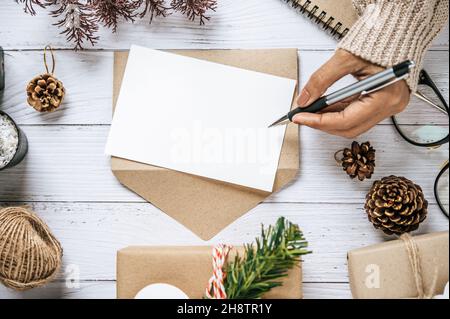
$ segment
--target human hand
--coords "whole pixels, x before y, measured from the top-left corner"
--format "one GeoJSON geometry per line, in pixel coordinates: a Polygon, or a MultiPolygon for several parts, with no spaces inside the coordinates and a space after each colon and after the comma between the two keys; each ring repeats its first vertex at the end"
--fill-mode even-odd
{"type": "MultiPolygon", "coordinates": [[[[410,101],[410,91],[406,81],[402,80],[373,93],[363,96],[356,96],[330,106],[318,114],[308,113],[300,113],[294,116],[293,122],[302,125],[321,130],[328,133],[348,138],[353,138],[367,131],[381,121],[404,110],[410,101]]],[[[331,85],[343,77],[350,74],[360,80],[384,69],[360,58],[345,50],[338,49],[330,60],[314,73],[303,89],[296,103],[301,107],[306,107],[323,95],[331,85]]]]}

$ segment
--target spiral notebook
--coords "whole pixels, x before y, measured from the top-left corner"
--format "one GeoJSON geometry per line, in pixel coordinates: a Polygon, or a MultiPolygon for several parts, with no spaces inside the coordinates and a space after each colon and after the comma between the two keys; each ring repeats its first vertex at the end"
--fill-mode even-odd
{"type": "Polygon", "coordinates": [[[328,31],[331,35],[336,37],[339,39],[345,36],[350,29],[358,19],[358,14],[352,3],[352,0],[283,0],[289,3],[312,21],[315,23],[320,24],[324,30],[328,31]]]}

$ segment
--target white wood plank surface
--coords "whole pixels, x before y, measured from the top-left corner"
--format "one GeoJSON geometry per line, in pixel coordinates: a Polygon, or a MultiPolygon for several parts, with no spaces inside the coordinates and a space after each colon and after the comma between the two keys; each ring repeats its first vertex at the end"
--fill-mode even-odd
{"type": "MultiPolygon", "coordinates": [[[[110,170],[109,158],[103,154],[109,126],[25,126],[24,130],[29,138],[30,145],[29,154],[21,164],[0,174],[0,183],[2,187],[0,194],[0,200],[5,201],[102,201],[113,202],[142,201],[139,197],[128,191],[118,183],[110,170]]],[[[361,203],[373,181],[358,182],[350,179],[334,161],[334,152],[350,145],[351,141],[303,127],[300,131],[301,148],[300,157],[300,171],[297,179],[283,190],[269,197],[270,202],[361,203]]],[[[402,140],[391,125],[379,125],[359,138],[359,142],[369,140],[377,150],[377,166],[373,179],[393,174],[406,176],[422,186],[430,202],[435,202],[432,190],[434,180],[442,164],[448,156],[448,144],[440,149],[430,150],[412,146],[402,140]]]]}
{"type": "Polygon", "coordinates": [[[112,87],[113,75],[113,52],[67,51],[55,51],[56,63],[55,75],[64,83],[66,94],[61,108],[52,113],[44,114],[37,112],[27,104],[26,86],[34,76],[45,73],[42,51],[6,51],[5,56],[5,90],[0,98],[2,102],[1,109],[8,113],[18,124],[38,124],[42,125],[51,124],[110,124],[112,115],[112,87]]]}
{"type": "MultiPolygon", "coordinates": [[[[112,113],[111,109],[112,101],[112,70],[113,52],[71,51],[56,51],[56,74],[66,87],[67,93],[63,104],[60,109],[48,114],[40,114],[26,104],[26,97],[25,88],[28,82],[36,75],[44,72],[42,51],[8,51],[5,56],[6,80],[6,87],[2,97],[2,109],[13,117],[17,123],[39,125],[52,124],[110,124],[112,113]]],[[[426,55],[425,67],[447,100],[449,95],[448,89],[449,69],[448,51],[431,51],[426,55]]],[[[305,85],[313,72],[332,56],[333,51],[299,51],[300,71],[300,86],[305,85]]],[[[428,123],[442,121],[446,118],[419,117],[411,119],[412,123],[419,120],[428,123]]],[[[351,77],[347,77],[338,83],[339,87],[353,81],[351,77]]]]}
{"type": "MultiPolygon", "coordinates": [[[[67,288],[66,282],[52,282],[47,286],[24,292],[17,292],[0,286],[0,293],[4,298],[27,299],[45,298],[50,299],[62,298],[71,299],[77,299],[81,298],[88,299],[112,299],[116,297],[116,285],[115,281],[81,281],[77,287],[69,286],[67,288]]],[[[352,298],[347,283],[304,283],[302,288],[306,299],[311,299],[310,296],[315,296],[315,299],[347,299],[352,298]]]]}
{"type": "MultiPolygon", "coordinates": [[[[56,27],[50,25],[55,21],[40,9],[35,17],[24,14],[21,7],[11,0],[0,3],[0,44],[6,51],[6,90],[0,98],[0,108],[10,114],[23,128],[30,141],[30,151],[25,161],[17,167],[0,173],[0,206],[29,204],[49,225],[63,244],[65,256],[62,272],[56,281],[45,287],[20,294],[0,286],[0,298],[115,298],[115,255],[117,250],[131,244],[168,245],[201,245],[225,242],[236,244],[251,241],[259,232],[261,223],[268,225],[282,215],[299,224],[307,237],[313,254],[304,257],[304,298],[350,298],[346,260],[347,250],[392,239],[373,228],[368,222],[363,209],[364,198],[373,181],[351,181],[335,163],[333,157],[334,151],[349,145],[351,141],[305,128],[300,129],[300,171],[296,181],[232,224],[209,242],[204,242],[172,219],[121,186],[110,172],[109,160],[103,153],[111,117],[112,67],[114,49],[127,49],[133,43],[155,48],[202,49],[270,48],[291,47],[300,49],[300,86],[304,85],[309,77],[333,52],[336,41],[279,0],[220,0],[218,9],[207,26],[199,26],[178,15],[156,20],[151,26],[144,21],[121,23],[117,35],[101,28],[101,39],[94,50],[74,52],[56,27]],[[53,114],[39,114],[26,105],[24,89],[27,83],[34,75],[43,72],[42,49],[49,42],[56,48],[56,74],[64,83],[68,92],[64,106],[53,114]],[[66,287],[67,269],[79,268],[80,287],[75,288],[66,287]]],[[[425,233],[449,229],[448,219],[443,216],[435,203],[432,186],[441,165],[448,157],[448,145],[436,150],[421,149],[408,145],[397,134],[388,120],[357,139],[361,141],[370,140],[377,150],[377,166],[374,179],[391,174],[403,175],[421,185],[430,204],[429,216],[417,233],[425,233]]],[[[425,66],[448,101],[449,94],[449,43],[447,26],[434,42],[426,57],[425,66]]],[[[424,117],[419,120],[444,124],[443,118],[424,117]]],[[[411,123],[418,123],[417,118],[411,118],[411,123]]]]}
{"type": "MultiPolygon", "coordinates": [[[[281,215],[300,225],[313,253],[304,257],[303,270],[304,282],[343,283],[348,282],[346,254],[349,250],[376,243],[393,237],[374,230],[372,225],[368,224],[366,214],[359,204],[263,204],[231,225],[209,242],[203,242],[189,231],[150,205],[143,203],[34,203],[31,207],[47,222],[61,242],[65,251],[63,270],[77,266],[80,280],[115,280],[115,258],[117,250],[130,245],[159,245],[163,243],[169,245],[205,245],[226,242],[236,245],[251,241],[260,233],[260,223],[271,224],[281,215]]],[[[448,219],[444,217],[436,205],[431,205],[428,217],[416,234],[448,229],[448,219]]],[[[59,279],[65,278],[63,271],[59,279]]]]}

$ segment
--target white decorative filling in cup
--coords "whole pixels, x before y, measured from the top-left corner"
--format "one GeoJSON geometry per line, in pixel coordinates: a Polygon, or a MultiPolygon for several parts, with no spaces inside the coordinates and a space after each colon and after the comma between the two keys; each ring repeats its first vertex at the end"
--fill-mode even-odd
{"type": "Polygon", "coordinates": [[[18,147],[19,139],[19,134],[17,129],[15,125],[7,115],[0,114],[0,169],[6,167],[11,161],[13,159],[18,147]]]}

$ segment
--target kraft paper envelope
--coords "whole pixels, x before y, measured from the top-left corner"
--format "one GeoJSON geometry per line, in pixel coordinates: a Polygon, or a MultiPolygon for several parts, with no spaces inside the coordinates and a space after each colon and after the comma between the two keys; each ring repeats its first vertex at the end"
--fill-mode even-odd
{"type": "MultiPolygon", "coordinates": [[[[272,193],[248,188],[150,165],[138,163],[123,159],[112,157],[111,164],[113,173],[122,184],[142,197],[185,226],[201,238],[205,240],[209,240],[234,221],[256,206],[272,193]]],[[[296,49],[277,49],[275,50],[193,50],[171,51],[182,55],[265,73],[297,80],[298,76],[298,58],[296,49]]],[[[299,165],[299,142],[298,129],[296,125],[289,125],[286,131],[274,185],[274,192],[278,191],[296,176],[299,165]]],[[[119,92],[129,52],[116,52],[114,64],[114,80],[113,101],[115,105],[119,92]]]]}
{"type": "Polygon", "coordinates": [[[130,49],[127,64],[115,110],[105,151],[108,155],[191,174],[268,192],[272,191],[282,146],[287,126],[279,126],[268,129],[268,125],[282,114],[286,114],[290,108],[297,81],[292,79],[267,74],[183,56],[169,52],[133,45],[130,49]]]}
{"type": "MultiPolygon", "coordinates": [[[[153,246],[133,246],[117,251],[117,299],[133,299],[140,290],[151,284],[162,283],[172,285],[180,289],[191,299],[200,299],[204,297],[206,288],[213,272],[212,259],[212,247],[206,246],[183,247],[179,246],[167,246],[163,247],[153,246]]],[[[275,288],[264,295],[264,299],[301,299],[303,295],[302,288],[302,265],[300,263],[289,271],[287,277],[280,279],[283,285],[275,288]]],[[[236,253],[243,257],[244,250],[242,246],[231,250],[228,260],[233,260],[236,253]]]]}

